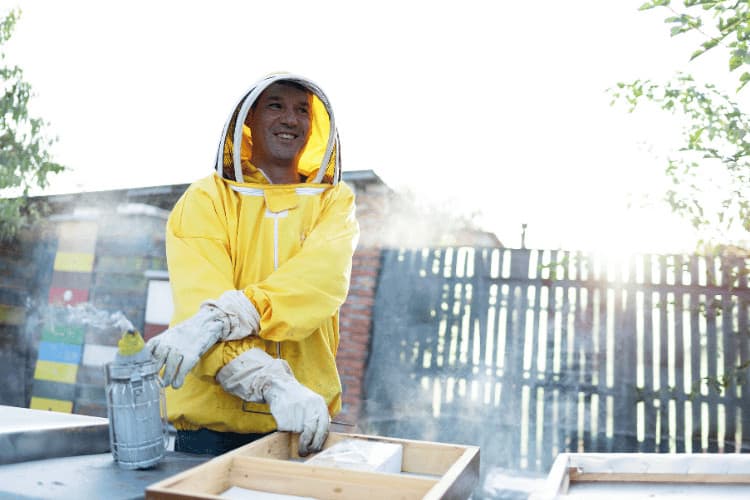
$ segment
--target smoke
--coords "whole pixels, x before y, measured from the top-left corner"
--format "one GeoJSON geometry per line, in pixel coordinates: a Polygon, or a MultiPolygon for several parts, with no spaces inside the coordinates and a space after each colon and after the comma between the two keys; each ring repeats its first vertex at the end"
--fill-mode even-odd
{"type": "Polygon", "coordinates": [[[97,308],[89,303],[80,303],[73,306],[69,305],[62,310],[62,314],[58,313],[53,315],[53,321],[65,322],[65,323],[92,327],[96,329],[105,330],[114,328],[119,331],[123,331],[135,329],[132,323],[123,313],[119,311],[112,313],[97,308]]]}
{"type": "Polygon", "coordinates": [[[66,307],[67,319],[70,323],[74,323],[84,325],[103,330],[111,328],[114,328],[120,331],[133,330],[135,329],[132,322],[120,311],[111,313],[97,308],[87,302],[66,307]]]}
{"type": "Polygon", "coordinates": [[[360,244],[365,247],[369,246],[395,248],[415,248],[469,245],[488,246],[502,246],[494,234],[481,229],[476,222],[479,214],[462,210],[454,200],[431,200],[408,191],[401,194],[389,196],[382,193],[358,193],[357,204],[357,217],[362,228],[360,244]]]}

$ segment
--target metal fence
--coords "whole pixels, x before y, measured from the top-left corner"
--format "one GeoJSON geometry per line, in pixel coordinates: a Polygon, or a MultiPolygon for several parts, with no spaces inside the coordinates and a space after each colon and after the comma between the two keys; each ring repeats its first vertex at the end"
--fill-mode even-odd
{"type": "Polygon", "coordinates": [[[453,248],[384,251],[375,304],[372,348],[366,378],[365,422],[369,432],[411,438],[481,445],[482,466],[546,472],[557,454],[562,451],[735,452],[750,444],[750,411],[741,404],[748,399],[748,273],[743,259],[646,255],[617,259],[572,252],[463,247],[453,248]]]}

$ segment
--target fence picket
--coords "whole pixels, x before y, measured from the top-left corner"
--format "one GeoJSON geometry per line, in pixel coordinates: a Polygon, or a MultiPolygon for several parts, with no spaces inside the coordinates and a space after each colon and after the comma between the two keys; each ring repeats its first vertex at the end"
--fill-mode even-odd
{"type": "MultiPolygon", "coordinates": [[[[718,408],[720,401],[714,388],[708,387],[707,394],[705,400],[708,404],[708,445],[707,452],[714,453],[718,451],[718,408]]],[[[706,311],[706,352],[718,353],[718,346],[717,337],[718,333],[717,324],[717,315],[716,296],[713,290],[707,296],[706,311]]],[[[719,375],[717,355],[711,356],[706,355],[707,367],[707,376],[713,380],[717,380],[719,375]]],[[[712,289],[716,284],[715,275],[713,272],[713,261],[705,258],[708,274],[708,286],[712,289]]]]}
{"type": "MultiPolygon", "coordinates": [[[[690,354],[686,351],[683,320],[684,308],[684,297],[682,292],[675,292],[674,297],[674,309],[675,365],[673,398],[675,402],[675,419],[676,423],[675,434],[675,452],[684,453],[686,449],[686,396],[685,371],[679,368],[684,367],[684,361],[690,354]]],[[[682,269],[683,261],[681,255],[674,258],[675,284],[680,286],[684,285],[682,269]]]]}
{"type": "Polygon", "coordinates": [[[723,376],[727,378],[727,385],[722,388],[721,397],[724,411],[721,424],[723,424],[723,432],[719,434],[718,447],[723,452],[734,452],[734,445],[732,438],[735,432],[736,408],[735,399],[731,397],[730,392],[737,390],[728,384],[728,378],[732,376],[736,358],[737,347],[734,343],[735,336],[733,326],[733,298],[731,294],[725,291],[727,287],[734,287],[733,272],[732,273],[733,263],[726,259],[721,265],[722,286],[721,299],[721,354],[723,376]]]}

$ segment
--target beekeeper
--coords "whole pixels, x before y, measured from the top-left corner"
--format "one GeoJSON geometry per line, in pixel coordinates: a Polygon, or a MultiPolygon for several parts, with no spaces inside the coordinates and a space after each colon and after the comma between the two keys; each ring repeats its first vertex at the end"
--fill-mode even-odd
{"type": "Polygon", "coordinates": [[[352,257],[359,233],[352,190],[341,180],[339,143],[332,110],[326,96],[315,83],[298,76],[277,73],[258,82],[238,102],[225,125],[216,157],[216,172],[192,184],[175,205],[167,222],[166,251],[175,311],[169,329],[148,341],[148,346],[164,368],[163,379],[167,388],[168,417],[177,430],[174,450],[217,455],[247,443],[276,429],[300,433],[299,452],[301,456],[320,450],[328,434],[330,417],[340,411],[342,391],[335,360],[339,339],[338,312],[348,293],[352,257]]]}

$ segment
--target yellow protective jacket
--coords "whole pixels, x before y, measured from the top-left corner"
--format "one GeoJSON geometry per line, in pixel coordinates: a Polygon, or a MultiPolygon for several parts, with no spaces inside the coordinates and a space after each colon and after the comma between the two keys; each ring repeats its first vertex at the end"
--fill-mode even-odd
{"type": "Polygon", "coordinates": [[[274,75],[255,84],[237,105],[224,128],[217,156],[216,173],[192,184],[175,205],[168,220],[166,238],[168,267],[175,308],[171,326],[194,315],[203,301],[217,298],[226,290],[243,290],[261,316],[259,336],[217,343],[201,359],[178,390],[167,388],[168,418],[178,430],[207,429],[245,433],[271,432],[276,426],[267,405],[247,403],[223,390],[214,376],[227,363],[249,348],[260,347],[272,356],[286,359],[298,381],[325,398],[332,416],[341,409],[341,386],[335,362],[339,338],[338,312],[348,293],[352,257],[359,233],[352,190],[341,181],[338,140],[329,100],[313,82],[289,75],[274,75]],[[307,180],[299,184],[271,185],[251,163],[251,131],[236,117],[245,116],[253,101],[269,84],[282,79],[295,81],[313,92],[311,133],[297,167],[307,180]]]}

